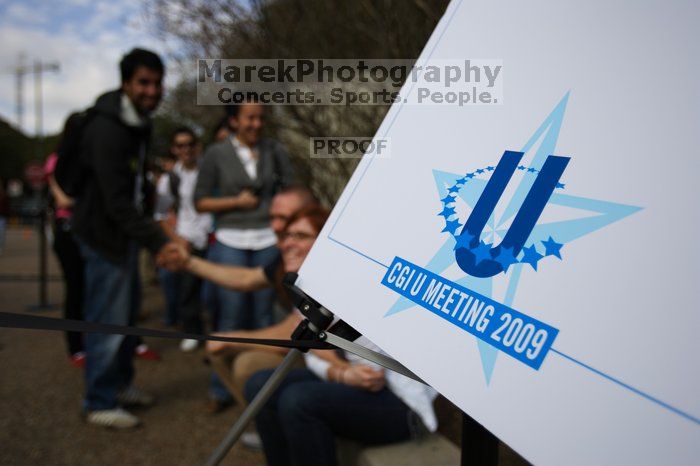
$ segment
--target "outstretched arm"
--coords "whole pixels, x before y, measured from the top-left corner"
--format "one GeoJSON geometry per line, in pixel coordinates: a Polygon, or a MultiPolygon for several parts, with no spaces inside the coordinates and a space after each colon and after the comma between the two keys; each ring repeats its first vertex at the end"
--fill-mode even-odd
{"type": "Polygon", "coordinates": [[[66,194],[61,188],[55,179],[54,175],[50,174],[48,180],[48,182],[51,193],[54,198],[57,208],[72,208],[74,204],[74,200],[66,194]]]}
{"type": "Polygon", "coordinates": [[[265,275],[263,267],[246,267],[217,264],[192,255],[185,265],[185,270],[204,279],[208,280],[224,287],[239,291],[246,292],[258,290],[270,286],[270,283],[265,275]]]}
{"type": "Polygon", "coordinates": [[[157,256],[157,265],[173,271],[186,271],[224,287],[243,292],[254,291],[270,286],[270,282],[265,274],[263,267],[246,267],[217,264],[195,256],[191,255],[188,249],[181,244],[171,243],[157,256]]]}

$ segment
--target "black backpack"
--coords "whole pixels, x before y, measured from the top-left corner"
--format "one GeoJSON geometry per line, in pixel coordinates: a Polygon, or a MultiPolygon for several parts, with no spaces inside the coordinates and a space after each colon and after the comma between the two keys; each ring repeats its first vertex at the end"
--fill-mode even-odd
{"type": "Polygon", "coordinates": [[[82,142],[86,126],[96,113],[92,107],[85,110],[71,114],[66,121],[61,141],[56,151],[58,158],[54,174],[55,180],[64,192],[69,196],[74,198],[78,197],[82,194],[87,176],[87,167],[82,152],[82,142]]]}
{"type": "Polygon", "coordinates": [[[169,189],[170,193],[173,197],[174,201],[172,208],[176,214],[179,210],[180,202],[180,198],[179,189],[181,180],[178,174],[171,170],[162,176],[169,176],[169,189]]]}

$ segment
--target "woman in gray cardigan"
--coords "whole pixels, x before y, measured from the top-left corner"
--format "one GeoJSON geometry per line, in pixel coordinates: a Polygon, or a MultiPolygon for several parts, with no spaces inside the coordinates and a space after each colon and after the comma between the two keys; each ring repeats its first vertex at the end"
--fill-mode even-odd
{"type": "MultiPolygon", "coordinates": [[[[214,213],[216,228],[215,232],[216,242],[211,246],[208,258],[217,263],[248,267],[263,266],[273,261],[278,254],[275,234],[270,228],[269,208],[272,198],[278,189],[289,186],[293,183],[293,169],[287,153],[283,146],[277,141],[260,137],[264,124],[263,106],[256,102],[250,101],[239,106],[230,121],[235,131],[234,135],[210,146],[204,157],[194,195],[197,211],[214,213]]],[[[246,294],[216,286],[215,295],[218,309],[214,310],[214,326],[216,331],[262,328],[272,324],[272,313],[275,290],[267,289],[246,294]]],[[[213,381],[211,388],[211,411],[219,410],[231,400],[224,386],[217,381],[213,381]]]]}

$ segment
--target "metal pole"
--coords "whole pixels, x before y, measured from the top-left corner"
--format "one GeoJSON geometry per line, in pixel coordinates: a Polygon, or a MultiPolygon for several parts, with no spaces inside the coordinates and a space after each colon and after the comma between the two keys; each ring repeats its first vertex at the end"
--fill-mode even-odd
{"type": "MultiPolygon", "coordinates": [[[[39,308],[43,308],[47,306],[47,261],[46,218],[44,204],[43,190],[39,190],[39,197],[40,203],[39,218],[39,271],[40,275],[39,286],[39,308]]],[[[35,97],[35,123],[36,153],[37,159],[43,158],[43,113],[42,90],[42,63],[38,60],[34,60],[34,67],[35,97]]]]}
{"type": "MultiPolygon", "coordinates": [[[[47,279],[48,275],[48,256],[46,232],[46,207],[47,205],[43,189],[38,194],[40,202],[39,223],[39,293],[39,303],[36,307],[37,310],[46,310],[54,307],[48,301],[47,279]]],[[[58,63],[52,63],[44,64],[39,60],[35,60],[33,66],[35,89],[35,120],[36,156],[39,161],[44,157],[43,116],[43,108],[42,75],[44,71],[58,71],[59,67],[58,63]]],[[[24,72],[26,72],[26,67],[20,66],[24,72]]]]}
{"type": "Polygon", "coordinates": [[[34,63],[35,93],[35,120],[36,154],[37,158],[43,157],[43,116],[42,93],[42,73],[43,71],[41,62],[37,59],[34,63]]]}
{"type": "Polygon", "coordinates": [[[48,275],[48,262],[47,257],[48,253],[47,249],[46,226],[46,214],[45,201],[42,195],[40,214],[39,230],[40,244],[40,251],[39,258],[40,262],[39,266],[40,270],[39,285],[40,290],[39,307],[42,308],[46,308],[50,307],[48,301],[48,293],[47,289],[48,275]]]}
{"type": "Polygon", "coordinates": [[[17,126],[20,131],[23,131],[23,81],[24,75],[26,71],[24,64],[25,56],[21,52],[18,58],[18,64],[15,69],[16,85],[16,110],[17,126]]]}
{"type": "Polygon", "coordinates": [[[296,349],[291,349],[281,364],[277,367],[268,380],[249,405],[244,411],[206,462],[206,466],[216,466],[223,460],[245,429],[248,424],[252,421],[281,383],[292,368],[301,357],[303,353],[296,349]]]}

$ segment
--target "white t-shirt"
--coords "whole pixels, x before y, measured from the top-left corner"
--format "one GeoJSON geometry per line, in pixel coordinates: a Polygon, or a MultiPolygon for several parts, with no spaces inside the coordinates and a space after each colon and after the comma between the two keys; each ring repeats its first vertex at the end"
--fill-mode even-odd
{"type": "MultiPolygon", "coordinates": [[[[178,190],[179,198],[179,205],[177,214],[176,233],[190,242],[197,249],[205,249],[208,242],[208,235],[212,228],[213,222],[211,214],[198,212],[194,206],[193,197],[199,171],[197,168],[188,170],[179,161],[172,170],[180,179],[178,190]]],[[[159,180],[157,186],[157,199],[155,218],[160,221],[166,218],[168,211],[173,205],[175,201],[171,193],[169,174],[164,174],[159,180]]]]}

